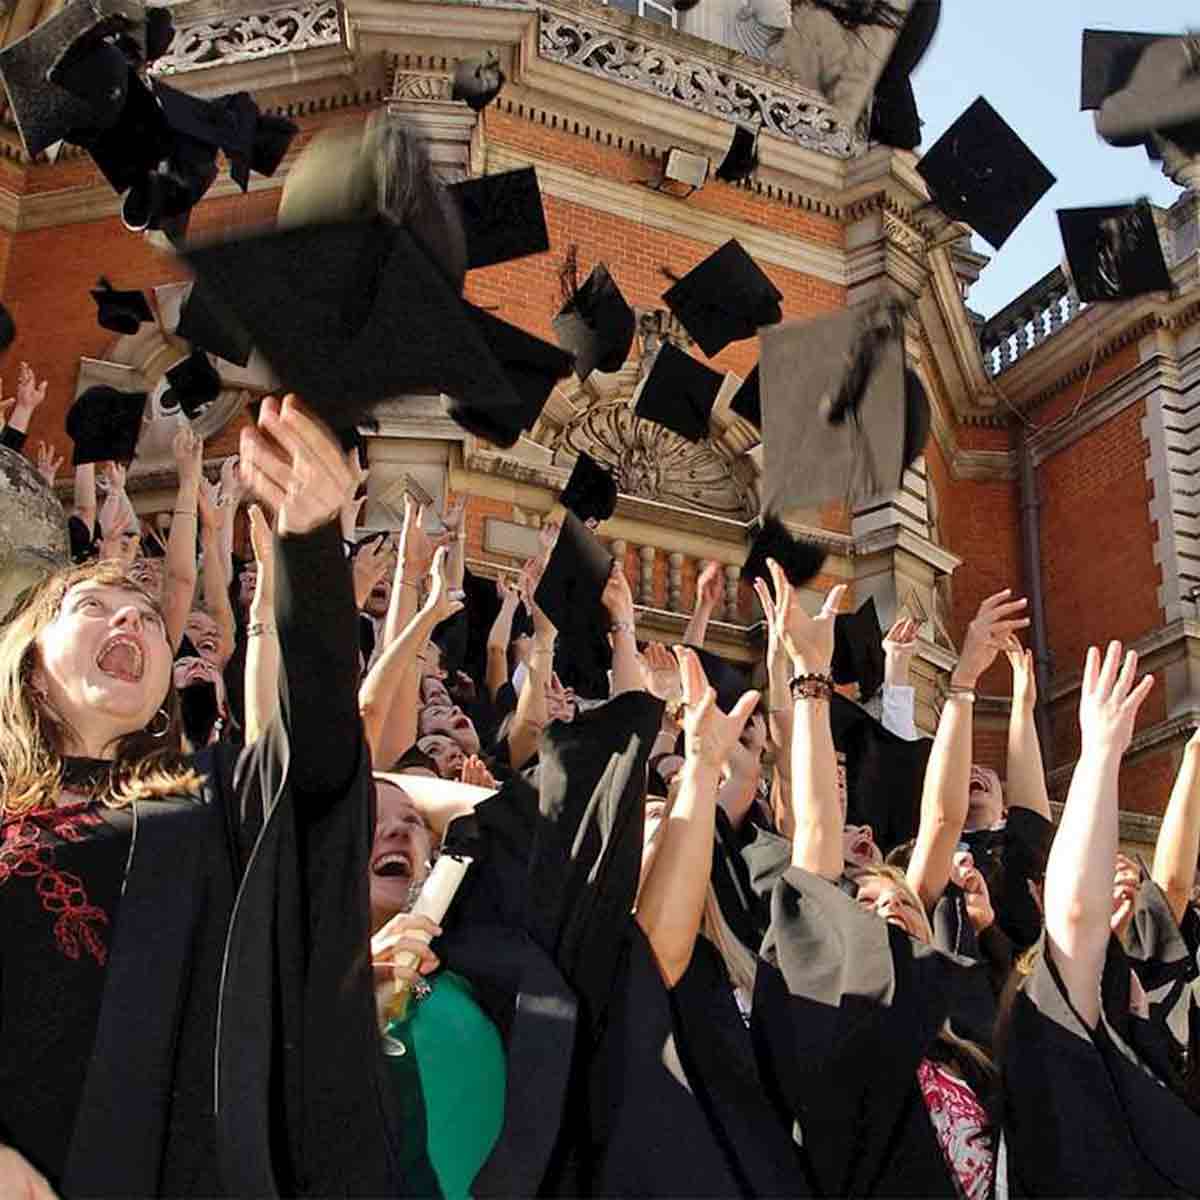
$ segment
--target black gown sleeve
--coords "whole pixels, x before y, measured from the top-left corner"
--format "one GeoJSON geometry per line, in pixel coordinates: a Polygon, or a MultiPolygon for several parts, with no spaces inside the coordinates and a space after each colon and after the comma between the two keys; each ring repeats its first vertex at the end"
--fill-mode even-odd
{"type": "Polygon", "coordinates": [[[27,433],[13,429],[12,424],[6,424],[0,432],[0,444],[19,453],[22,452],[27,439],[27,433]]]}
{"type": "Polygon", "coordinates": [[[993,887],[992,899],[998,924],[1019,951],[1035,944],[1041,934],[1043,921],[1041,912],[1030,890],[1029,884],[1043,879],[1054,825],[1030,808],[1014,807],[1009,810],[1004,839],[1004,848],[997,886],[993,887]]]}

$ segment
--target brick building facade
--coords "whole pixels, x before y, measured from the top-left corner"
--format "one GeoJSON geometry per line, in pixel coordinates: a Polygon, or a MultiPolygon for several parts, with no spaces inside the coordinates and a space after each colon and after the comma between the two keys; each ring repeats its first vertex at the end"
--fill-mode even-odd
{"type": "MultiPolygon", "coordinates": [[[[680,275],[735,236],[783,291],[785,318],[804,318],[886,294],[912,302],[906,349],[934,404],[934,435],[901,491],[852,511],[833,505],[797,525],[831,551],[812,596],[838,579],[852,582],[856,603],[873,594],[885,624],[902,612],[921,620],[918,723],[931,730],[962,632],[982,597],[1004,586],[1041,592],[1037,639],[1054,787],[1061,794],[1077,749],[1074,709],[1082,653],[1089,642],[1116,635],[1139,647],[1162,682],[1147,705],[1122,779],[1127,839],[1148,840],[1200,702],[1200,622],[1188,594],[1200,573],[1197,434],[1188,413],[1200,398],[1200,292],[1195,193],[1161,216],[1177,293],[1080,310],[1060,272],[1052,272],[986,325],[969,312],[969,289],[987,260],[971,250],[969,232],[930,207],[912,155],[872,145],[780,71],[652,20],[587,0],[490,0],[477,4],[411,0],[320,0],[280,7],[270,0],[187,0],[174,6],[177,40],[157,69],[203,96],[247,88],[263,108],[289,114],[303,127],[287,162],[321,129],[390,105],[420,125],[448,178],[534,165],[543,194],[551,251],[470,274],[468,296],[543,337],[561,303],[559,267],[573,245],[583,272],[603,260],[639,313],[641,335],[621,372],[560,384],[530,436],[503,453],[462,433],[435,400],[399,397],[381,406],[379,432],[368,439],[372,465],[367,525],[389,524],[404,487],[437,500],[468,495],[468,559],[492,574],[522,561],[580,449],[615,466],[623,495],[603,534],[628,567],[644,637],[676,638],[688,620],[699,565],[712,558],[726,565],[728,603],[711,633],[717,649],[749,660],[762,638],[752,597],[735,580],[758,504],[756,431],[729,411],[728,398],[757,358],[754,343],[735,343],[712,364],[728,374],[709,440],[695,447],[632,418],[629,401],[655,338],[679,334],[663,313],[664,268],[680,275]],[[758,170],[739,185],[713,180],[684,200],[655,189],[669,148],[677,145],[720,162],[736,121],[761,128],[758,170]],[[487,48],[499,50],[508,82],[498,101],[478,115],[448,97],[453,62],[487,48]]],[[[186,271],[171,254],[121,227],[118,202],[86,157],[67,149],[52,162],[25,160],[13,128],[0,128],[0,293],[18,323],[18,339],[0,359],[0,379],[28,358],[51,385],[30,435],[69,450],[62,419],[75,394],[97,380],[150,390],[184,350],[168,331],[186,271]],[[97,327],[88,290],[103,273],[118,287],[154,290],[163,323],[119,339],[97,327]]],[[[242,196],[224,176],[193,215],[192,232],[204,236],[271,221],[288,163],[242,196]]],[[[149,513],[170,507],[169,423],[155,422],[130,478],[137,504],[149,513]]],[[[1008,671],[1000,665],[986,677],[978,710],[976,756],[1003,771],[1008,671]]],[[[57,0],[16,0],[0,21],[8,41],[51,13],[57,0]]],[[[230,392],[270,389],[270,370],[256,356],[245,370],[221,370],[230,392]]],[[[206,447],[213,467],[235,444],[235,425],[206,447]]]]}

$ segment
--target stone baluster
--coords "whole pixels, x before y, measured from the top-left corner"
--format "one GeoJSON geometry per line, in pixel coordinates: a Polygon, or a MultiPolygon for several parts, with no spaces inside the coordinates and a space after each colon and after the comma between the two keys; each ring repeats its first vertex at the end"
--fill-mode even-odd
{"type": "Polygon", "coordinates": [[[684,562],[684,555],[679,551],[669,553],[668,597],[667,604],[669,611],[676,612],[682,611],[682,573],[684,562]]]}
{"type": "Polygon", "coordinates": [[[737,615],[740,568],[737,564],[729,564],[724,567],[725,581],[725,607],[721,618],[728,621],[735,619],[737,615]]]}
{"type": "Polygon", "coordinates": [[[650,545],[644,545],[639,549],[640,561],[640,602],[645,605],[654,605],[654,576],[655,548],[650,545]]]}
{"type": "MultiPolygon", "coordinates": [[[[623,539],[614,539],[609,545],[609,549],[617,563],[619,563],[624,569],[627,549],[627,542],[623,539]]],[[[631,592],[634,590],[631,582],[631,592]]]]}

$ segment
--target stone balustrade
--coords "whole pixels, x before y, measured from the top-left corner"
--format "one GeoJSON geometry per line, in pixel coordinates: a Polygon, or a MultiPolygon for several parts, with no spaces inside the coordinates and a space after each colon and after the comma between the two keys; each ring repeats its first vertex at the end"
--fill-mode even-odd
{"type": "Polygon", "coordinates": [[[981,326],[980,343],[986,367],[990,375],[997,376],[1020,359],[1023,355],[1051,337],[1072,320],[1083,308],[1074,288],[1060,267],[1056,267],[981,326]]]}

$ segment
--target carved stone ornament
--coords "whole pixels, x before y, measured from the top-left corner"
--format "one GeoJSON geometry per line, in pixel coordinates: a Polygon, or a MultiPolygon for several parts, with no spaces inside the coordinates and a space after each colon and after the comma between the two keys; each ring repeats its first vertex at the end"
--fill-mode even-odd
{"type": "Polygon", "coordinates": [[[430,71],[417,71],[397,66],[393,74],[392,88],[388,101],[450,101],[452,92],[451,79],[447,74],[430,71]]]}
{"type": "Polygon", "coordinates": [[[864,147],[853,131],[839,123],[831,106],[820,97],[797,86],[794,90],[749,71],[739,72],[702,59],[670,52],[663,46],[637,40],[597,23],[543,9],[540,15],[539,56],[630,86],[725,120],[755,126],[811,150],[846,159],[857,155],[864,147]]]}
{"type": "Polygon", "coordinates": [[[621,493],[666,504],[679,504],[732,519],[749,520],[757,510],[751,486],[739,479],[733,459],[710,441],[692,443],[660,425],[635,416],[627,399],[596,404],[572,419],[559,434],[554,448],[587,453],[599,463],[613,468],[621,493]]]}
{"type": "Polygon", "coordinates": [[[321,0],[313,4],[288,6],[261,13],[245,13],[178,26],[168,52],[157,60],[153,69],[153,74],[168,75],[209,66],[263,58],[323,46],[339,45],[341,40],[337,4],[331,0],[321,0]]]}

